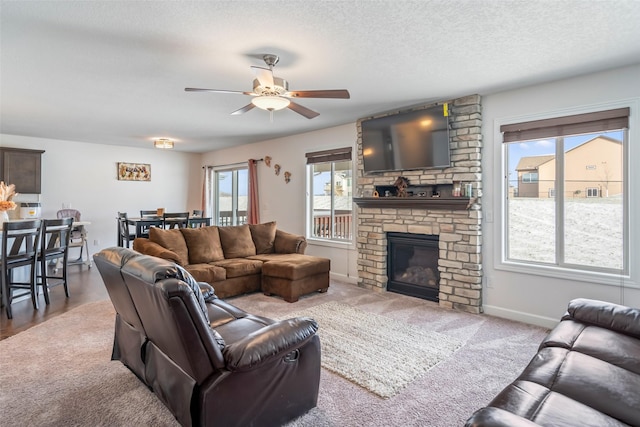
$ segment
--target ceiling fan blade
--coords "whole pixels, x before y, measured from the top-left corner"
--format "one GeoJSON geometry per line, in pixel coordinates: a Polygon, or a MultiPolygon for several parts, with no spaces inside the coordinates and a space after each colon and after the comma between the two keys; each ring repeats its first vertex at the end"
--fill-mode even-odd
{"type": "Polygon", "coordinates": [[[291,91],[286,95],[295,98],[327,98],[346,99],[350,99],[350,95],[348,90],[309,90],[305,91],[291,91]]]}
{"type": "Polygon", "coordinates": [[[256,95],[252,92],[241,91],[223,90],[213,89],[193,88],[185,88],[185,91],[201,92],[205,92],[226,93],[242,94],[246,95],[256,95]]]}
{"type": "Polygon", "coordinates": [[[243,114],[249,111],[255,107],[254,104],[251,103],[231,113],[231,115],[238,115],[243,114]]]}
{"type": "Polygon", "coordinates": [[[290,102],[289,106],[286,108],[288,108],[300,114],[309,119],[311,119],[318,116],[320,114],[303,106],[294,102],[290,102]]]}
{"type": "Polygon", "coordinates": [[[274,88],[274,81],[272,69],[253,66],[250,68],[252,68],[256,77],[260,84],[264,88],[274,88]]]}

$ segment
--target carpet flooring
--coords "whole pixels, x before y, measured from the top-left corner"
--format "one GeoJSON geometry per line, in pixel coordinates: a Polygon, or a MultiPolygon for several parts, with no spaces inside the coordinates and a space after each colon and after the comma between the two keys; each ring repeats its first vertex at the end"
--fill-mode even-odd
{"type": "MultiPolygon", "coordinates": [[[[436,332],[460,343],[459,349],[426,372],[417,377],[389,398],[383,398],[327,369],[322,370],[318,406],[303,416],[289,423],[288,427],[387,426],[460,426],[477,409],[483,406],[518,375],[534,354],[546,331],[542,328],[483,315],[474,315],[439,308],[435,303],[386,292],[375,292],[333,281],[327,293],[308,295],[292,305],[276,297],[267,297],[259,293],[233,298],[229,302],[251,313],[279,318],[330,302],[336,302],[430,332],[436,332]]],[[[173,416],[138,379],[120,363],[110,361],[114,314],[111,304],[107,301],[86,304],[0,342],[0,420],[9,425],[50,426],[131,426],[136,425],[177,426],[173,416]]],[[[384,348],[384,342],[370,344],[384,348]]]]}

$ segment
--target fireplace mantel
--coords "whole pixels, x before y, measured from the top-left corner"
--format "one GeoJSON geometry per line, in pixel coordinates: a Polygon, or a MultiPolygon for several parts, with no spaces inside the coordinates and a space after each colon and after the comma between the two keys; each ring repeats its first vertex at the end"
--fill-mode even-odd
{"type": "Polygon", "coordinates": [[[361,198],[353,198],[353,200],[360,208],[388,208],[409,209],[416,208],[438,210],[468,210],[471,199],[464,197],[449,198],[429,197],[363,197],[361,198]]]}

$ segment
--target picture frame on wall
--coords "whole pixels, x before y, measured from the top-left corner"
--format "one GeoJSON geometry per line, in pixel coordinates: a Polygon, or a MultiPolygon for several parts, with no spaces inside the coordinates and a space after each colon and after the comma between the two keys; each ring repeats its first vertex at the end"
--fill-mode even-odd
{"type": "Polygon", "coordinates": [[[121,162],[118,162],[117,166],[117,170],[118,180],[129,181],[151,181],[151,169],[150,164],[121,162]]]}

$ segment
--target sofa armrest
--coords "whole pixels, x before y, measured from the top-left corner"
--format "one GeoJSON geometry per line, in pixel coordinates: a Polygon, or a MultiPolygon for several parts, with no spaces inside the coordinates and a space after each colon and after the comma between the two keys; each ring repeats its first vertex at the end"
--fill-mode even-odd
{"type": "Polygon", "coordinates": [[[265,362],[282,357],[303,345],[315,335],[318,329],[317,321],[307,317],[299,317],[277,322],[252,333],[240,340],[226,346],[223,353],[226,367],[231,371],[249,370],[265,362]]]}
{"type": "Polygon", "coordinates": [[[567,312],[563,317],[563,320],[570,319],[605,328],[638,338],[640,338],[640,309],[628,307],[620,305],[602,301],[580,298],[572,300],[569,304],[567,312]]]}
{"type": "Polygon", "coordinates": [[[539,425],[527,419],[515,414],[499,408],[491,407],[485,407],[475,412],[466,422],[465,427],[539,427],[539,425]]]}
{"type": "Polygon", "coordinates": [[[138,252],[148,255],[153,256],[171,261],[175,263],[179,264],[179,256],[174,252],[156,243],[151,241],[147,238],[135,238],[133,244],[133,249],[138,252]]]}
{"type": "Polygon", "coordinates": [[[301,235],[297,235],[290,233],[277,229],[274,242],[274,249],[275,253],[293,253],[304,254],[307,246],[307,242],[305,237],[301,235]]]}

